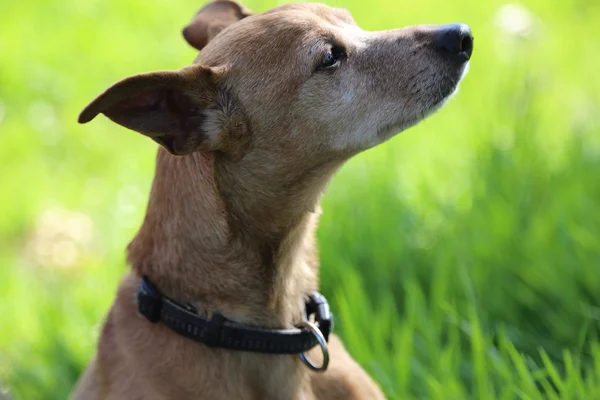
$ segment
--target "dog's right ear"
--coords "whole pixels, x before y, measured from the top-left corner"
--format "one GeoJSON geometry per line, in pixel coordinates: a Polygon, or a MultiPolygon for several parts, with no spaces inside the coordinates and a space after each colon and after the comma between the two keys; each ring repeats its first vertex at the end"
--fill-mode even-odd
{"type": "Polygon", "coordinates": [[[199,10],[191,22],[182,31],[184,37],[189,44],[196,49],[200,50],[221,31],[230,25],[248,16],[252,15],[251,11],[237,2],[230,0],[216,0],[206,5],[199,10]]]}

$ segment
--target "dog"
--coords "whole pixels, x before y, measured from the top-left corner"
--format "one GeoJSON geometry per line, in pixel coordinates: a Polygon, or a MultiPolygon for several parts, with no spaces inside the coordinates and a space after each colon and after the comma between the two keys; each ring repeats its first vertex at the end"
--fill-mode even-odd
{"type": "MultiPolygon", "coordinates": [[[[466,71],[473,49],[473,38],[467,25],[416,26],[380,32],[367,32],[359,28],[348,11],[319,4],[287,4],[257,15],[234,1],[219,0],[204,6],[182,32],[187,42],[201,51],[193,64],[179,70],[147,73],[129,77],[111,86],[80,113],[79,123],[87,123],[101,113],[121,126],[138,132],[160,144],[146,216],[140,229],[127,250],[131,270],[122,281],[102,329],[97,352],[72,393],[72,399],[384,399],[383,392],[347,352],[336,335],[326,335],[328,311],[323,299],[312,303],[307,300],[318,288],[318,265],[315,238],[321,196],[334,173],[352,156],[382,143],[436,111],[452,96],[466,71]],[[220,342],[225,328],[238,329],[239,335],[270,335],[278,340],[285,333],[303,340],[312,347],[300,355],[236,349],[230,342],[220,342]],[[317,305],[321,311],[307,318],[309,304],[317,305]],[[191,338],[199,326],[203,336],[191,338]],[[185,313],[185,322],[176,320],[185,313]]],[[[245,345],[272,348],[274,343],[259,339],[245,345]]]]}

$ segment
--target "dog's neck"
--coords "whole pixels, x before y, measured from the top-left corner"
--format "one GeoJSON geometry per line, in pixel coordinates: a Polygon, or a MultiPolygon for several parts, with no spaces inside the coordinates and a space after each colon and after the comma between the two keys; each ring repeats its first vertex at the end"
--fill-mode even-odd
{"type": "Polygon", "coordinates": [[[330,177],[341,162],[330,161],[306,170],[288,171],[274,160],[262,160],[260,170],[252,166],[258,161],[251,156],[234,163],[217,155],[197,153],[184,157],[173,157],[161,149],[158,154],[156,172],[145,219],[140,231],[129,246],[129,262],[139,275],[147,275],[164,294],[179,301],[193,303],[203,311],[220,313],[236,321],[269,327],[288,327],[299,322],[302,317],[304,295],[317,289],[317,262],[314,236],[318,217],[318,205],[321,194],[330,177]]]}

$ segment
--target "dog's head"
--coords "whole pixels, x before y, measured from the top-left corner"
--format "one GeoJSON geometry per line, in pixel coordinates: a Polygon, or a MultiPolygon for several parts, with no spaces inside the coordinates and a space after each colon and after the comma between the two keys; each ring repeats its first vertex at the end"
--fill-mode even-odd
{"type": "Polygon", "coordinates": [[[221,0],[206,5],[184,30],[185,40],[202,51],[193,65],[177,71],[158,72],[134,76],[116,83],[84,109],[78,120],[84,124],[101,112],[117,123],[147,135],[174,154],[182,155],[198,151],[215,151],[231,160],[240,160],[254,150],[266,155],[284,154],[291,160],[323,160],[329,157],[347,157],[378,144],[418,122],[437,109],[453,94],[466,69],[473,47],[473,39],[467,25],[417,26],[378,32],[366,32],[358,27],[349,12],[319,4],[289,4],[256,15],[233,1],[221,0]]]}

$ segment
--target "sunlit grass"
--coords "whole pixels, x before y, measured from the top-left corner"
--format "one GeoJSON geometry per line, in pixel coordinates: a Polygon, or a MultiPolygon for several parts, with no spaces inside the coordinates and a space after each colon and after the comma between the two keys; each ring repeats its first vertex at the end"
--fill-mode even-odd
{"type": "MultiPolygon", "coordinates": [[[[597,77],[600,3],[593,0],[554,2],[526,0],[521,8],[505,8],[501,1],[337,1],[329,3],[349,8],[360,25],[373,31],[416,23],[467,22],[475,33],[475,52],[471,68],[456,98],[435,116],[384,145],[352,160],[334,181],[324,201],[320,235],[322,288],[336,314],[336,329],[355,358],[377,379],[391,399],[600,399],[600,162],[600,81],[597,77]]],[[[15,399],[64,399],[93,353],[100,325],[126,267],[124,249],[142,219],[153,170],[155,144],[102,119],[83,128],[76,124],[76,113],[94,96],[114,81],[137,72],[176,68],[190,63],[195,53],[181,40],[179,30],[201,4],[153,1],[77,1],[62,4],[47,0],[2,2],[3,17],[0,26],[0,205],[0,391],[6,387],[15,399]],[[61,229],[48,228],[48,215],[59,215],[61,229]]],[[[253,10],[264,10],[276,4],[272,1],[247,1],[253,10]]]]}

